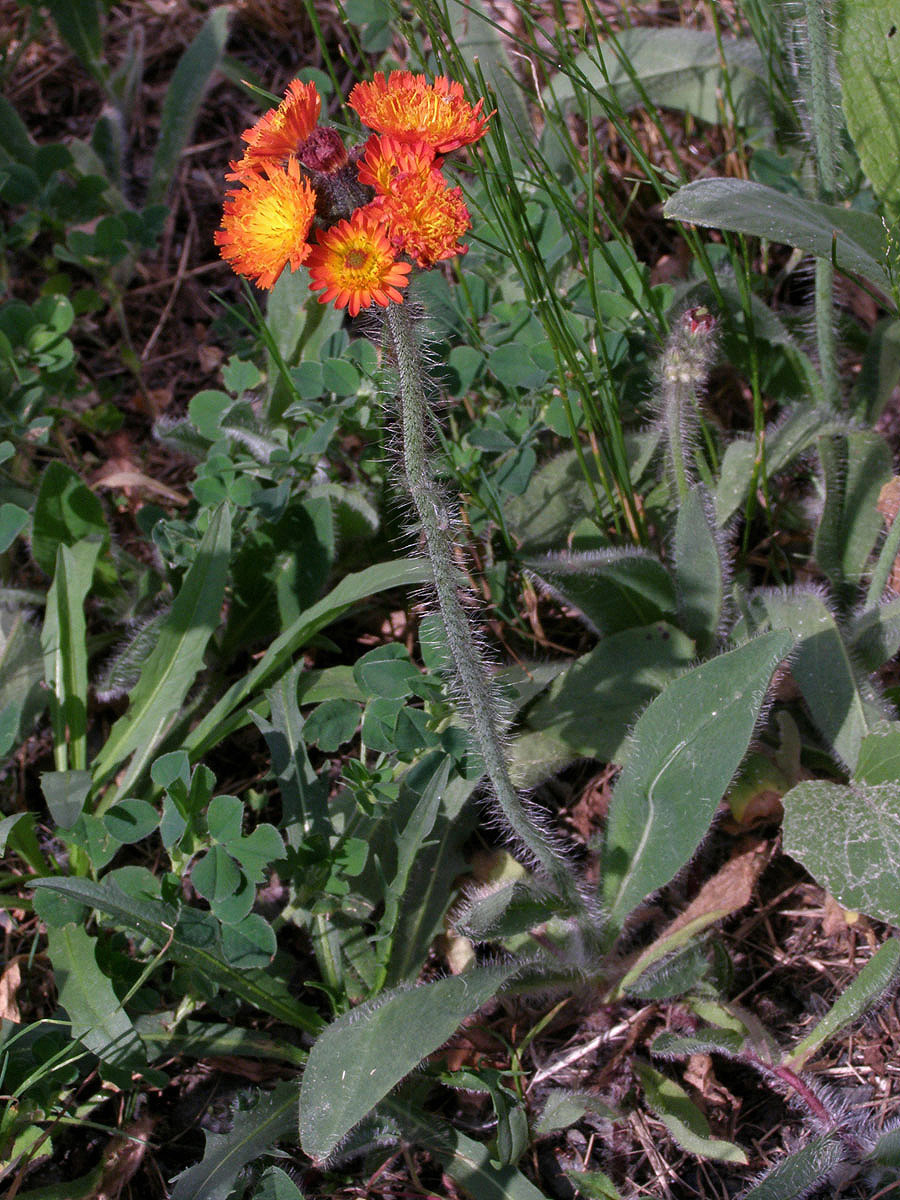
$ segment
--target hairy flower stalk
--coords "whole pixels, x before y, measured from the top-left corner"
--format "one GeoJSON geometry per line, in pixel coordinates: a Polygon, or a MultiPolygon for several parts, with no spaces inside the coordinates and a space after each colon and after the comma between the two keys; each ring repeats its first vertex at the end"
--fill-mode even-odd
{"type": "MultiPolygon", "coordinates": [[[[837,188],[837,155],[839,136],[837,128],[836,109],[832,77],[834,68],[829,25],[831,14],[828,5],[819,0],[803,0],[809,44],[809,75],[806,86],[808,111],[815,157],[817,193],[822,203],[833,204],[837,188]]],[[[817,344],[824,392],[828,403],[835,408],[840,406],[841,391],[837,365],[837,350],[834,326],[834,270],[830,259],[817,257],[815,265],[815,309],[817,344]]]]}
{"type": "Polygon", "coordinates": [[[456,679],[464,697],[472,730],[498,804],[511,832],[572,908],[583,913],[585,904],[564,854],[536,824],[510,778],[503,745],[497,697],[458,594],[458,574],[452,557],[451,518],[428,468],[426,426],[428,411],[420,349],[408,308],[390,304],[386,310],[386,319],[400,384],[403,467],[411,500],[423,531],[427,553],[432,568],[434,585],[456,679]]]}
{"type": "Polygon", "coordinates": [[[715,343],[715,318],[704,307],[685,311],[674,325],[666,344],[659,372],[659,393],[667,466],[679,506],[686,500],[692,481],[692,473],[689,463],[691,445],[698,423],[700,398],[706,385],[715,343]]]}

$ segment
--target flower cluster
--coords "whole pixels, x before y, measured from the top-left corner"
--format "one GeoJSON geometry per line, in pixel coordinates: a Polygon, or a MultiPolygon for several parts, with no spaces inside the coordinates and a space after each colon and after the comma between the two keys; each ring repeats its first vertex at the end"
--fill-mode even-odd
{"type": "Polygon", "coordinates": [[[353,87],[348,103],[373,134],[364,145],[348,152],[337,130],[318,125],[322,103],[314,84],[295,80],[288,86],[283,102],[241,135],[247,147],[226,178],[238,184],[226,194],[222,225],[214,237],[222,255],[236,271],[268,290],[285,267],[307,266],[313,290],[354,316],[363,308],[401,302],[413,265],[426,269],[468,250],[460,241],[471,223],[460,187],[450,187],[442,173],[443,155],[482,138],[491,114],[483,114],[483,101],[469,105],[459,84],[440,76],[430,84],[424,76],[395,70],[353,87]]]}

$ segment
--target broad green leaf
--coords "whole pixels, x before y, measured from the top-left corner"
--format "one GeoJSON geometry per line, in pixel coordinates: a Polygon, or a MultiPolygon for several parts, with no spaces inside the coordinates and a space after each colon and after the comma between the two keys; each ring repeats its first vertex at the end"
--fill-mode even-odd
{"type": "Polygon", "coordinates": [[[612,1108],[595,1094],[587,1091],[572,1091],[565,1089],[556,1089],[548,1093],[539,1117],[534,1123],[534,1133],[545,1134],[568,1128],[580,1121],[589,1113],[597,1115],[606,1120],[613,1121],[620,1119],[621,1114],[612,1108]]]}
{"type": "Polygon", "coordinates": [[[381,962],[386,963],[391,956],[396,928],[401,909],[401,903],[406,895],[408,908],[420,904],[419,895],[407,895],[407,889],[413,867],[423,859],[430,859],[433,842],[431,836],[441,808],[444,793],[448,785],[452,769],[452,761],[445,756],[437,766],[414,806],[408,819],[398,832],[396,842],[396,869],[392,879],[384,887],[384,911],[379,921],[377,937],[381,962]]]}
{"type": "Polygon", "coordinates": [[[222,62],[229,31],[231,9],[224,5],[212,10],[200,31],[180,59],[167,89],[160,119],[160,131],[152,165],[146,203],[155,204],[164,200],[175,174],[181,154],[190,140],[204,96],[215,72],[222,62]]]}
{"type": "Polygon", "coordinates": [[[74,877],[33,879],[32,887],[45,889],[97,909],[111,918],[114,923],[137,931],[159,948],[166,947],[168,957],[208,976],[211,981],[255,1007],[296,1028],[315,1034],[322,1028],[322,1020],[315,1011],[295,1000],[286,984],[272,971],[242,971],[224,962],[219,944],[218,923],[208,914],[195,909],[183,909],[180,916],[174,908],[155,900],[136,900],[108,877],[101,883],[74,877]]]}
{"type": "Polygon", "coordinates": [[[580,54],[556,76],[544,92],[548,104],[563,104],[585,91],[606,104],[627,110],[649,103],[662,108],[682,110],[709,124],[720,124],[722,117],[722,97],[726,85],[737,122],[746,127],[766,128],[770,125],[767,68],[755,43],[749,39],[719,38],[712,32],[676,26],[664,28],[634,27],[622,31],[590,50],[580,54]]]}
{"type": "Polygon", "coordinates": [[[818,444],[825,480],[825,503],[814,540],[814,552],[817,563],[845,603],[852,601],[865,572],[870,556],[882,529],[883,519],[876,506],[882,486],[892,477],[892,459],[890,450],[882,437],[867,429],[820,436],[818,444]]]}
{"type": "Polygon", "coordinates": [[[95,955],[96,942],[79,925],[67,924],[61,927],[49,926],[47,933],[49,953],[57,983],[60,1003],[70,1018],[73,1038],[79,1040],[106,1064],[125,1069],[138,1068],[145,1060],[143,1045],[115,992],[111,981],[99,968],[95,955]]]}
{"type": "Polygon", "coordinates": [[[267,1169],[260,1178],[258,1185],[253,1193],[252,1200],[303,1200],[303,1195],[297,1186],[285,1172],[278,1167],[272,1166],[267,1169]]]}
{"type": "Polygon", "coordinates": [[[526,560],[526,566],[557,595],[580,611],[595,630],[605,635],[671,618],[676,610],[675,590],[671,576],[659,559],[643,551],[629,550],[550,555],[526,560]]]}
{"type": "Polygon", "coordinates": [[[14,107],[5,97],[0,96],[0,149],[5,157],[14,162],[29,165],[33,164],[36,148],[27,127],[14,107]]]}
{"type": "Polygon", "coordinates": [[[847,624],[847,642],[854,661],[865,671],[874,672],[895,655],[900,648],[900,600],[891,599],[854,617],[847,624]]]}
{"type": "Polygon", "coordinates": [[[167,619],[161,629],[156,646],[145,663],[139,681],[129,696],[129,710],[114,724],[107,741],[94,763],[95,783],[100,784],[121,768],[133,753],[134,758],[111,798],[113,802],[125,795],[149,763],[204,663],[204,654],[210,638],[219,624],[231,543],[231,510],[223,504],[213,515],[197,552],[197,557],[187,573],[167,619]]]}
{"type": "Polygon", "coordinates": [[[268,1093],[261,1093],[252,1109],[234,1108],[232,1127],[227,1134],[205,1133],[206,1145],[202,1161],[176,1177],[170,1200],[225,1200],[231,1194],[239,1174],[246,1165],[256,1160],[276,1142],[296,1130],[297,1084],[290,1081],[281,1081],[268,1093]]]}
{"type": "Polygon", "coordinates": [[[84,66],[101,82],[105,82],[106,69],[103,63],[103,51],[101,21],[102,6],[99,0],[44,0],[61,36],[84,66]]]}
{"type": "Polygon", "coordinates": [[[802,781],[784,796],[784,850],[804,866],[843,906],[900,926],[900,889],[896,886],[900,866],[900,780],[873,785],[854,783],[846,786],[819,780],[802,781]]]}
{"type": "Polygon", "coordinates": [[[677,512],[674,539],[674,563],[679,627],[695,641],[699,654],[704,655],[712,651],[722,619],[725,594],[725,579],[711,502],[705,487],[696,484],[690,491],[677,512]]]}
{"type": "Polygon", "coordinates": [[[900,379],[900,323],[895,316],[888,316],[881,319],[869,333],[859,372],[854,385],[850,411],[867,425],[872,426],[882,413],[900,379]]]}
{"type": "Polygon", "coordinates": [[[428,583],[431,578],[430,564],[422,560],[403,559],[378,564],[356,573],[348,575],[327,595],[300,615],[269,647],[251,671],[229,688],[213,708],[184,739],[184,746],[194,762],[229,733],[251,721],[248,710],[237,711],[250,697],[259,696],[260,701],[252,706],[264,716],[261,691],[289,668],[293,656],[320,630],[339,617],[354,604],[388,589],[428,583]]]}
{"type": "Polygon", "coordinates": [[[41,773],[41,787],[51,815],[55,823],[63,829],[69,829],[74,825],[84,809],[85,801],[89,793],[91,780],[89,772],[84,770],[63,770],[41,773]]]}
{"type": "Polygon", "coordinates": [[[440,805],[429,839],[427,851],[415,858],[408,876],[407,895],[415,898],[415,903],[401,903],[395,923],[393,943],[385,981],[386,986],[394,986],[416,977],[424,962],[434,938],[443,930],[445,914],[456,896],[454,882],[467,868],[462,849],[478,819],[474,806],[466,803],[479,782],[476,778],[466,779],[454,772],[440,795],[440,805]]]}
{"type": "Polygon", "coordinates": [[[160,818],[155,808],[145,801],[134,799],[126,799],[106,812],[103,818],[104,824],[112,836],[121,844],[133,844],[150,835],[158,826],[160,818]]]}
{"type": "Polygon", "coordinates": [[[639,1058],[634,1058],[632,1064],[644,1090],[645,1102],[666,1127],[676,1142],[689,1153],[716,1161],[745,1165],[748,1161],[745,1152],[732,1142],[713,1137],[705,1117],[681,1086],[639,1058]]]}
{"type": "Polygon", "coordinates": [[[87,717],[86,712],[88,681],[84,603],[90,589],[100,545],[98,541],[80,541],[71,547],[61,543],[57,549],[55,574],[48,596],[41,638],[54,741],[54,757],[57,769],[64,770],[69,766],[82,771],[87,765],[87,717]]]}
{"type": "Polygon", "coordinates": [[[837,269],[851,276],[860,276],[886,294],[890,295],[890,282],[883,264],[884,230],[878,217],[872,213],[826,205],[798,196],[792,196],[751,181],[727,178],[700,179],[684,186],[667,201],[663,212],[666,217],[692,224],[737,232],[796,247],[817,257],[834,261],[837,269]]]}
{"type": "Polygon", "coordinates": [[[627,737],[637,715],[676,675],[681,673],[697,655],[693,642],[673,626],[660,623],[617,633],[604,639],[553,682],[545,694],[537,700],[525,717],[527,729],[547,733],[579,754],[622,763],[627,752],[627,737]]]}
{"type": "Polygon", "coordinates": [[[135,1019],[135,1023],[151,1061],[165,1055],[178,1055],[195,1059],[245,1057],[302,1067],[306,1063],[307,1053],[302,1048],[267,1033],[228,1024],[203,1021],[181,1021],[172,1029],[169,1018],[171,1014],[156,1014],[135,1019]]]}
{"type": "Polygon", "coordinates": [[[796,1200],[809,1194],[815,1185],[823,1182],[828,1174],[847,1157],[849,1150],[836,1132],[814,1137],[803,1147],[780,1162],[754,1186],[742,1195],[741,1200],[796,1200]]]}
{"type": "Polygon", "coordinates": [[[574,1186],[579,1193],[590,1200],[621,1200],[621,1194],[607,1175],[599,1171],[586,1171],[567,1169],[565,1173],[566,1177],[574,1186]]]}
{"type": "Polygon", "coordinates": [[[242,970],[257,968],[263,969],[271,960],[277,950],[277,942],[274,929],[260,914],[251,912],[235,925],[223,924],[221,934],[222,952],[227,963],[242,970]]]}
{"type": "Polygon", "coordinates": [[[279,786],[282,806],[281,826],[289,845],[296,848],[312,834],[327,839],[331,833],[331,824],[328,817],[328,796],[330,785],[326,777],[318,778],[309,761],[305,745],[304,724],[297,702],[297,682],[302,670],[301,663],[284,675],[267,693],[272,723],[253,713],[254,721],[266,740],[271,757],[271,771],[279,786]]]}
{"type": "Polygon", "coordinates": [[[882,202],[895,214],[900,206],[900,128],[897,123],[900,110],[900,46],[896,37],[898,12],[894,0],[847,0],[841,7],[839,45],[842,102],[848,129],[865,172],[882,202]]]}
{"type": "Polygon", "coordinates": [[[640,717],[634,729],[625,764],[612,795],[604,854],[603,899],[612,931],[620,930],[631,911],[650,894],[670,881],[692,856],[706,832],[717,807],[746,750],[775,668],[790,650],[793,638],[783,633],[765,634],[692,670],[668,685],[640,717]]]}
{"type": "Polygon", "coordinates": [[[854,775],[855,782],[867,784],[878,784],[891,782],[900,779],[900,722],[891,722],[885,721],[876,726],[862,741],[854,775]]]}
{"type": "Polygon", "coordinates": [[[863,691],[865,680],[858,678],[842,635],[824,600],[815,592],[761,592],[752,597],[747,608],[749,625],[755,629],[789,630],[797,642],[790,664],[791,673],[801,692],[816,726],[830,748],[853,770],[862,740],[883,718],[883,711],[874,696],[863,691]]]}
{"type": "Polygon", "coordinates": [[[74,546],[76,542],[91,538],[98,538],[103,546],[109,545],[109,535],[100,500],[72,469],[57,460],[53,460],[42,470],[40,487],[36,501],[32,529],[32,555],[40,567],[50,576],[54,573],[59,545],[74,546]]]}
{"type": "Polygon", "coordinates": [[[28,733],[46,704],[43,656],[39,632],[28,620],[27,613],[17,606],[9,607],[3,603],[3,593],[0,591],[0,724],[3,734],[0,744],[0,754],[6,754],[28,733]]]}
{"type": "Polygon", "coordinates": [[[824,1042],[844,1028],[870,1012],[884,994],[894,983],[900,970],[900,939],[892,937],[886,940],[862,968],[856,977],[838,997],[828,1012],[784,1060],[784,1065],[795,1071],[802,1069],[808,1060],[824,1042]]]}
{"type": "Polygon", "coordinates": [[[515,1166],[500,1166],[489,1146],[470,1138],[419,1109],[394,1098],[388,1098],[378,1110],[395,1118],[409,1141],[428,1150],[454,1182],[473,1200],[548,1200],[515,1166]]]}
{"type": "Polygon", "coordinates": [[[28,523],[29,517],[28,511],[14,503],[2,503],[0,507],[0,554],[4,553],[12,544],[28,523]]]}
{"type": "Polygon", "coordinates": [[[316,1159],[327,1158],[347,1134],[409,1073],[450,1038],[462,1022],[490,999],[515,970],[512,966],[474,968],[463,975],[446,978],[417,987],[386,993],[332,1022],[312,1047],[302,1085],[300,1104],[300,1137],[304,1151],[316,1159]]]}

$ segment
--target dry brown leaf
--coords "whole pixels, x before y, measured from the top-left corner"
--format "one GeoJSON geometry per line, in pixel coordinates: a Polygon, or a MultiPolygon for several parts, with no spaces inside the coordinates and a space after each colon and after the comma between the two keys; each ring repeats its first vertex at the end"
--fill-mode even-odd
{"type": "Polygon", "coordinates": [[[17,1023],[21,1023],[21,1015],[16,1002],[16,995],[21,983],[21,970],[17,961],[12,959],[0,976],[0,1019],[5,1019],[17,1023]]]}
{"type": "Polygon", "coordinates": [[[147,1114],[133,1122],[113,1138],[107,1146],[104,1155],[102,1176],[97,1190],[94,1194],[94,1200],[119,1200],[125,1187],[138,1171],[149,1144],[149,1139],[154,1127],[154,1121],[147,1114]]]}

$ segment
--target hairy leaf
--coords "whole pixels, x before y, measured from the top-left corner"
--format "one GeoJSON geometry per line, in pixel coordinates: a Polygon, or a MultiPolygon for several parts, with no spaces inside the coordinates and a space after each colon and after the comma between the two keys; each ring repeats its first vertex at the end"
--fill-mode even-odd
{"type": "Polygon", "coordinates": [[[513,972],[513,966],[476,968],[462,975],[382,995],[375,1001],[364,1004],[334,1021],[317,1040],[310,1053],[301,1091],[300,1137],[304,1151],[320,1161],[332,1154],[346,1134],[377,1105],[390,1090],[451,1036],[463,1020],[491,998],[513,972]]]}
{"type": "Polygon", "coordinates": [[[846,786],[819,780],[808,780],[796,785],[783,798],[785,851],[800,862],[843,906],[900,926],[900,891],[896,885],[900,869],[900,783],[896,780],[876,785],[853,783],[846,786]]]}
{"type": "Polygon", "coordinates": [[[646,710],[636,723],[626,762],[612,795],[604,857],[603,898],[612,931],[620,930],[631,911],[650,894],[671,880],[695,852],[747,747],[776,666],[789,651],[793,640],[784,633],[761,636],[692,670],[669,685],[646,710]]]}

